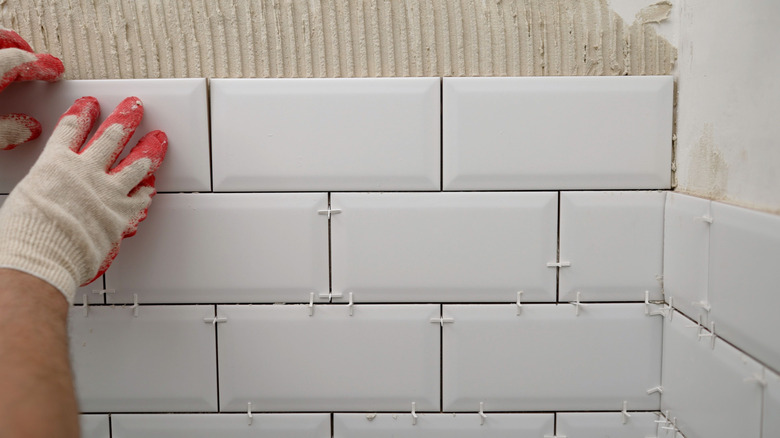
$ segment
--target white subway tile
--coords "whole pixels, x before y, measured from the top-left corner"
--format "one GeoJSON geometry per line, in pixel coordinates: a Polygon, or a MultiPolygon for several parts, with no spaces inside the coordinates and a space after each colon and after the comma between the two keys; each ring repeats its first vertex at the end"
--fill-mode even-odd
{"type": "Polygon", "coordinates": [[[673,306],[695,320],[708,324],[707,320],[709,304],[707,291],[710,229],[711,214],[710,209],[711,201],[695,197],[667,191],[666,205],[665,205],[663,270],[664,292],[667,302],[671,297],[673,306]]]}
{"type": "Polygon", "coordinates": [[[114,107],[126,97],[137,96],[144,102],[144,119],[129,142],[124,155],[144,135],[153,130],[162,130],[168,135],[169,147],[166,158],[156,175],[156,187],[159,192],[206,191],[211,190],[210,173],[209,140],[206,79],[190,79],[79,80],[66,80],[51,84],[39,81],[15,84],[3,91],[3,97],[0,101],[0,113],[21,112],[36,118],[42,125],[43,131],[40,137],[36,140],[0,154],[0,193],[8,193],[27,172],[37,158],[62,114],[81,96],[94,96],[99,100],[101,108],[100,123],[113,111],[114,107]]]}
{"type": "Polygon", "coordinates": [[[530,304],[519,308],[515,305],[444,305],[443,316],[453,320],[443,328],[443,405],[444,411],[476,411],[482,401],[485,409],[495,411],[620,410],[626,400],[628,410],[655,410],[660,406],[658,393],[648,394],[647,390],[660,384],[661,317],[646,316],[644,304],[586,304],[580,307],[579,316],[572,305],[530,304]]]}
{"type": "Polygon", "coordinates": [[[88,414],[86,415],[80,415],[79,418],[82,438],[111,438],[111,433],[109,419],[109,415],[94,415],[88,414]]]}
{"type": "Polygon", "coordinates": [[[765,374],[767,385],[764,391],[763,408],[763,414],[762,437],[767,438],[780,436],[780,409],[780,375],[767,370],[765,374]]]}
{"type": "Polygon", "coordinates": [[[330,415],[324,414],[252,414],[251,423],[248,414],[128,414],[112,415],[112,430],[114,438],[210,438],[217,436],[224,438],[246,438],[264,436],[279,438],[330,438],[330,415]]]}
{"type": "Polygon", "coordinates": [[[214,325],[204,322],[204,318],[214,317],[214,306],[140,306],[136,315],[131,306],[121,307],[95,306],[90,308],[86,317],[78,307],[70,308],[70,346],[79,404],[83,412],[158,412],[217,411],[216,353],[214,325]]]}
{"type": "Polygon", "coordinates": [[[488,414],[484,419],[478,414],[417,414],[417,419],[413,418],[411,413],[401,414],[336,414],[334,416],[334,438],[392,438],[400,436],[415,438],[432,438],[436,437],[461,438],[540,438],[546,435],[552,435],[554,430],[554,414],[488,414]]]}
{"type": "Polygon", "coordinates": [[[440,78],[360,78],[356,79],[211,79],[211,112],[213,144],[214,187],[216,191],[233,191],[440,190],[440,78]]]}
{"type": "Polygon", "coordinates": [[[711,227],[709,280],[709,299],[712,305],[711,318],[716,324],[716,332],[726,340],[777,370],[780,366],[780,338],[771,334],[780,333],[780,320],[776,311],[780,306],[780,270],[777,265],[780,260],[780,216],[750,210],[720,203],[712,202],[713,223],[711,227]]]}
{"type": "Polygon", "coordinates": [[[625,417],[621,412],[581,412],[575,413],[566,412],[556,414],[556,435],[576,438],[635,438],[656,437],[658,429],[657,421],[659,417],[658,413],[644,412],[629,412],[630,417],[625,417]]]}
{"type": "Polygon", "coordinates": [[[440,385],[439,324],[430,322],[432,318],[439,318],[439,305],[357,305],[352,308],[352,316],[347,305],[294,305],[234,306],[218,306],[218,316],[227,318],[227,322],[219,326],[219,372],[221,411],[245,412],[249,401],[257,411],[360,411],[367,412],[411,409],[412,401],[422,411],[439,410],[440,385]]]}
{"type": "Polygon", "coordinates": [[[706,334],[682,314],[676,312],[670,322],[668,317],[664,326],[663,361],[662,375],[664,389],[661,410],[669,410],[669,418],[676,418],[676,425],[687,438],[756,438],[760,437],[762,387],[754,379],[761,376],[761,366],[745,355],[718,338],[713,349],[710,337],[699,338],[699,333],[706,334]]]}
{"type": "Polygon", "coordinates": [[[275,194],[166,194],[155,196],[147,220],[142,223],[136,236],[123,241],[119,255],[106,275],[107,287],[117,292],[108,296],[110,303],[133,303],[135,293],[141,303],[226,302],[309,302],[310,293],[328,292],[328,219],[317,211],[328,207],[327,195],[323,193],[275,194]]]}
{"type": "Polygon", "coordinates": [[[498,190],[661,189],[670,187],[671,161],[673,77],[669,76],[625,77],[443,78],[443,181],[445,190],[498,190]]]}
{"type": "Polygon", "coordinates": [[[560,213],[560,262],[569,262],[571,266],[559,268],[559,301],[574,301],[579,291],[582,301],[643,301],[648,290],[650,299],[661,299],[664,214],[665,193],[656,191],[636,192],[621,191],[617,192],[561,192],[560,213]]]}
{"type": "Polygon", "coordinates": [[[546,266],[556,258],[557,223],[557,195],[553,193],[494,193],[337,193],[332,195],[332,207],[343,211],[332,218],[332,262],[333,290],[342,294],[341,301],[347,300],[351,292],[356,302],[388,302],[517,301],[517,291],[523,291],[522,299],[526,301],[555,301],[556,271],[546,266]]]}

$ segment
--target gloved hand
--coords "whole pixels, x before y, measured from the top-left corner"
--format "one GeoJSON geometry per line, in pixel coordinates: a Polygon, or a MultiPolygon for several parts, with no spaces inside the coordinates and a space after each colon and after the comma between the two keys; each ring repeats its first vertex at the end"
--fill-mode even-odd
{"type": "MultiPolygon", "coordinates": [[[[38,80],[57,81],[64,72],[64,66],[60,60],[48,54],[34,54],[29,44],[13,31],[0,27],[0,92],[4,89],[13,81],[38,80]]],[[[0,150],[12,149],[19,144],[36,138],[41,134],[41,127],[38,121],[24,114],[0,115],[0,150]]]]}
{"type": "Polygon", "coordinates": [[[87,284],[104,273],[115,257],[122,239],[134,235],[139,223],[145,219],[152,196],[156,193],[153,174],[164,158],[167,147],[167,137],[162,131],[154,131],[144,136],[125,158],[111,168],[142,119],[143,105],[136,97],[126,98],[103,123],[86,146],[80,150],[99,115],[99,104],[94,97],[79,98],[62,117],[38,160],[24,179],[16,186],[0,209],[0,267],[16,269],[43,279],[61,291],[71,304],[78,285],[87,284]]]}

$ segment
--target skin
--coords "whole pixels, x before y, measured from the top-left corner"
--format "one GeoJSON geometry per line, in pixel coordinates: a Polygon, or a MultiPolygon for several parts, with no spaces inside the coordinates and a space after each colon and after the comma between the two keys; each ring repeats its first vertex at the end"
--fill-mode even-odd
{"type": "Polygon", "coordinates": [[[69,306],[62,294],[48,283],[28,274],[16,270],[0,268],[0,362],[0,438],[11,437],[75,437],[79,437],[78,406],[76,399],[69,359],[67,320],[69,306]]]}

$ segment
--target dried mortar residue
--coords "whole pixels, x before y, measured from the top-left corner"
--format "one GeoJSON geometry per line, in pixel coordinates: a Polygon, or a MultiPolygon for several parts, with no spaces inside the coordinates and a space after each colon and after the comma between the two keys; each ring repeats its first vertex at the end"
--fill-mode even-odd
{"type": "Polygon", "coordinates": [[[676,48],[657,34],[652,24],[667,18],[672,4],[664,0],[640,11],[635,22],[628,25],[608,7],[607,0],[189,0],[0,0],[0,25],[16,30],[38,51],[51,53],[64,61],[67,79],[202,77],[333,77],[615,75],[651,75],[670,74],[676,59],[676,48]]]}
{"type": "Polygon", "coordinates": [[[728,165],[714,141],[713,125],[705,124],[703,128],[703,132],[697,144],[691,149],[689,157],[687,190],[694,190],[698,196],[704,196],[710,199],[722,200],[727,190],[728,182],[728,165]]]}

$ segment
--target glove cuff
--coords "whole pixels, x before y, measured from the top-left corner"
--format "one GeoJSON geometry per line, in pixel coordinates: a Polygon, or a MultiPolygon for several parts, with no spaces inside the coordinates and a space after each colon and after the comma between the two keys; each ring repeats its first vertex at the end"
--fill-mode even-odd
{"type": "Polygon", "coordinates": [[[77,267],[83,256],[71,239],[50,221],[33,215],[11,215],[2,219],[3,225],[0,229],[0,267],[14,269],[34,276],[50,284],[60,291],[71,305],[78,285],[76,279],[77,267]]]}

